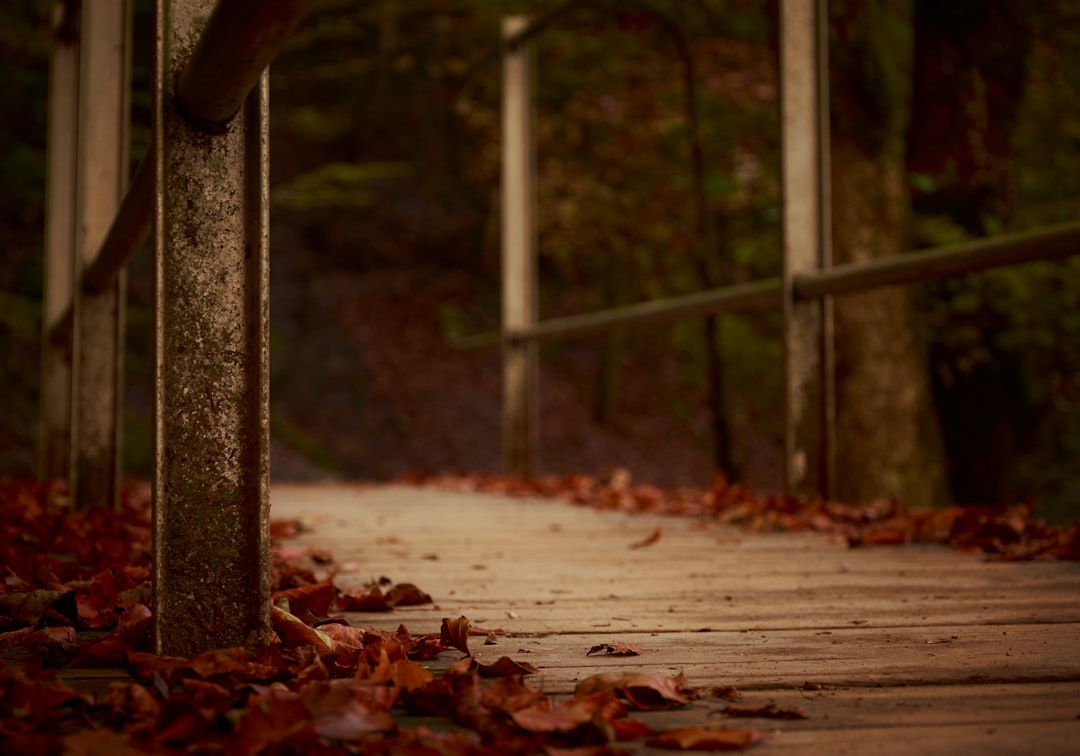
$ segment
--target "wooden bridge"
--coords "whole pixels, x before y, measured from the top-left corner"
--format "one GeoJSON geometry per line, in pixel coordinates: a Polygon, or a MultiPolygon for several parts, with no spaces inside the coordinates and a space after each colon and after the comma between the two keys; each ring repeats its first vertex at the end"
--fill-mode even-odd
{"type": "MultiPolygon", "coordinates": [[[[1080,575],[1073,564],[989,564],[933,548],[853,551],[811,536],[755,536],[667,521],[655,546],[626,548],[659,523],[544,504],[396,489],[280,488],[273,493],[276,515],[307,514],[319,523],[304,540],[334,547],[339,560],[422,584],[441,607],[397,613],[385,621],[430,633],[441,615],[467,614],[478,624],[506,628],[510,654],[528,653],[546,690],[566,691],[581,674],[622,665],[686,673],[697,686],[737,686],[750,701],[805,708],[808,719],[768,723],[775,752],[1064,752],[1078,750],[1080,575]],[[640,658],[586,658],[591,643],[610,641],[640,645],[640,658]]],[[[50,100],[49,215],[43,353],[43,477],[69,477],[79,506],[109,505],[117,488],[123,266],[149,233],[155,259],[154,644],[161,653],[185,654],[269,638],[269,517],[267,64],[311,2],[278,0],[252,5],[234,0],[156,0],[152,146],[126,191],[129,22],[125,2],[59,3],[50,100]],[[193,595],[198,613],[230,618],[212,634],[190,626],[193,595]]],[[[535,344],[540,339],[644,322],[771,306],[785,312],[788,486],[795,492],[827,491],[830,442],[828,296],[841,292],[1077,252],[1080,225],[868,265],[829,268],[827,147],[820,4],[788,0],[783,5],[785,268],[781,278],[548,324],[536,323],[526,137],[524,46],[538,27],[509,26],[500,58],[506,57],[504,236],[507,281],[504,324],[507,460],[513,467],[527,464],[535,393],[535,344]]],[[[706,698],[668,721],[715,722],[720,703],[706,698]]]]}
{"type": "MultiPolygon", "coordinates": [[[[844,541],[813,534],[759,534],[677,518],[601,512],[557,502],[406,487],[277,486],[270,492],[274,517],[300,517],[312,527],[296,543],[331,548],[339,568],[346,565],[358,583],[381,575],[415,584],[432,595],[434,604],[398,609],[387,615],[347,615],[354,624],[392,630],[403,622],[414,633],[438,633],[441,619],[465,616],[477,627],[506,631],[493,646],[478,646],[480,659],[507,656],[540,668],[532,683],[547,693],[570,694],[578,681],[596,673],[643,672],[667,677],[682,672],[707,695],[685,708],[642,716],[655,729],[692,725],[759,728],[769,733],[755,754],[1063,754],[1080,752],[1080,564],[1068,562],[997,563],[937,546],[849,548],[844,541]],[[805,719],[727,717],[725,707],[767,707],[805,712],[805,719]],[[605,643],[638,645],[639,657],[587,656],[592,646],[605,643]],[[731,686],[739,692],[738,701],[707,694],[731,686]],[[660,538],[650,545],[632,549],[660,528],[660,538]]],[[[449,652],[437,662],[445,667],[459,656],[449,652]]]]}
{"type": "MultiPolygon", "coordinates": [[[[932,546],[850,548],[841,538],[805,533],[755,533],[687,518],[602,511],[559,502],[411,486],[277,485],[271,491],[273,516],[302,521],[306,531],[285,546],[332,551],[338,587],[362,586],[381,576],[418,585],[434,602],[383,613],[345,613],[354,626],[392,631],[404,624],[413,635],[438,634],[443,618],[467,617],[474,628],[489,631],[489,645],[474,637],[471,652],[484,664],[505,656],[538,668],[530,683],[549,695],[571,695],[577,683],[594,674],[642,673],[667,678],[682,673],[701,696],[686,707],[633,714],[657,731],[679,727],[752,728],[765,734],[755,754],[1068,754],[1080,749],[1080,564],[1073,562],[1003,562],[932,546]],[[635,657],[588,653],[603,644],[636,646],[635,657]]],[[[69,669],[60,673],[65,682],[86,692],[101,691],[111,681],[127,679],[119,670],[69,669]]],[[[456,727],[447,720],[399,715],[400,726],[456,727]]],[[[462,655],[450,650],[428,665],[438,673],[462,655]]],[[[639,754],[662,753],[639,740],[619,745],[639,754]]]]}

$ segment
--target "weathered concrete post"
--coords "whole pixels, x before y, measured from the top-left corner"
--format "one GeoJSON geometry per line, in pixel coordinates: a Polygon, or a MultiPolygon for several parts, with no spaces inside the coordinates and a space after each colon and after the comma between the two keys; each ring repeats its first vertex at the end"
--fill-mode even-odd
{"type": "Polygon", "coordinates": [[[831,302],[826,298],[796,301],[793,285],[795,275],[822,269],[830,266],[829,114],[827,80],[827,14],[825,0],[783,0],[781,10],[782,157],[783,169],[784,332],[786,393],[786,487],[789,493],[810,496],[828,496],[834,476],[834,406],[831,302]]]}
{"type": "MultiPolygon", "coordinates": [[[[155,200],[153,230],[156,277],[155,329],[154,646],[158,653],[187,655],[217,647],[258,645],[268,639],[269,624],[268,181],[268,76],[263,73],[235,115],[225,111],[222,122],[198,112],[190,123],[177,105],[177,71],[205,83],[208,49],[199,40],[214,7],[213,0],[156,0],[156,51],[154,113],[155,200]]],[[[257,25],[247,4],[225,1],[214,11],[257,25]]],[[[199,111],[201,90],[213,95],[209,87],[191,86],[186,112],[199,111]]],[[[238,33],[228,50],[240,49],[251,63],[238,33]]]]}
{"type": "Polygon", "coordinates": [[[78,116],[78,142],[76,162],[76,206],[72,346],[71,461],[70,482],[77,506],[116,506],[120,465],[120,441],[122,406],[123,324],[125,277],[121,274],[99,293],[90,293],[81,284],[84,270],[93,263],[125,193],[128,176],[128,143],[131,15],[128,1],[81,3],[78,116]]]}
{"type": "Polygon", "coordinates": [[[47,128],[47,167],[44,292],[41,377],[41,420],[39,442],[39,476],[44,480],[67,477],[70,472],[71,341],[70,330],[60,328],[71,304],[74,254],[75,204],[75,176],[77,141],[77,121],[79,29],[78,8],[70,2],[60,2],[54,8],[52,49],[50,62],[47,128]]]}
{"type": "MultiPolygon", "coordinates": [[[[504,471],[509,474],[527,477],[533,474],[538,443],[538,356],[536,342],[514,341],[512,332],[534,326],[538,318],[534,215],[534,169],[530,54],[526,45],[516,50],[506,50],[503,60],[502,142],[502,332],[509,337],[503,344],[503,426],[502,435],[504,471]]],[[[528,17],[508,17],[503,22],[504,40],[528,26],[528,17]]]]}

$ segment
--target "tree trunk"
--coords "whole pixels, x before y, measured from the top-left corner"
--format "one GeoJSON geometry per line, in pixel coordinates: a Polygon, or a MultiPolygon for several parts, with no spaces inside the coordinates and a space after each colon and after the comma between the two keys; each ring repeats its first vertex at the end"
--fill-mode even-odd
{"type": "MultiPolygon", "coordinates": [[[[943,504],[946,499],[945,471],[940,430],[931,399],[926,349],[911,289],[889,288],[836,298],[834,307],[837,367],[838,497],[852,502],[890,496],[908,505],[943,504]]],[[[909,198],[905,165],[907,110],[911,64],[911,3],[886,0],[835,0],[830,4],[831,42],[832,162],[834,261],[837,265],[906,253],[909,241],[909,198]]]]}
{"type": "MultiPolygon", "coordinates": [[[[916,0],[914,19],[916,41],[911,125],[906,158],[908,171],[920,177],[914,197],[916,211],[948,218],[974,236],[983,236],[997,224],[1006,228],[1013,209],[1018,166],[1014,156],[1014,137],[1024,93],[1034,28],[1051,18],[1053,4],[1041,8],[1024,0],[916,0]]],[[[940,409],[949,464],[949,483],[954,498],[964,503],[1003,504],[1015,502],[1019,438],[1028,430],[1018,365],[984,336],[984,347],[991,357],[973,369],[956,369],[957,355],[944,345],[937,345],[935,360],[935,392],[940,409]]],[[[984,311],[978,320],[983,327],[1000,319],[984,311]]]]}

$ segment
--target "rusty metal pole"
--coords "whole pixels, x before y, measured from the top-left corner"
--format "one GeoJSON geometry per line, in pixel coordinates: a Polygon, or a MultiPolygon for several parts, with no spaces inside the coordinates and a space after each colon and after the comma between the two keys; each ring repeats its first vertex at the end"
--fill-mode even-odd
{"type": "Polygon", "coordinates": [[[74,251],[75,205],[75,165],[77,145],[78,49],[78,8],[70,2],[58,2],[54,8],[53,37],[49,77],[47,142],[47,212],[45,234],[44,309],[42,322],[41,413],[39,444],[39,474],[42,480],[68,477],[70,457],[71,356],[70,329],[65,330],[61,340],[52,337],[71,306],[74,251]]]}
{"type": "Polygon", "coordinates": [[[155,321],[154,646],[157,653],[187,655],[218,647],[259,645],[269,639],[269,592],[268,193],[268,76],[264,71],[234,117],[210,130],[187,121],[178,108],[175,89],[178,71],[187,67],[214,5],[213,0],[155,0],[157,41],[154,89],[154,129],[155,202],[153,224],[156,283],[155,321]]]}
{"type": "MultiPolygon", "coordinates": [[[[532,328],[538,319],[534,216],[533,209],[534,164],[532,124],[531,65],[529,47],[525,45],[504,54],[502,116],[502,331],[507,337],[503,347],[503,424],[502,435],[504,472],[528,478],[533,474],[538,444],[538,355],[536,342],[515,340],[514,331],[532,328]]],[[[519,16],[503,19],[503,39],[512,37],[528,26],[528,17],[519,16]]]]}
{"type": "MultiPolygon", "coordinates": [[[[81,3],[75,247],[73,281],[81,282],[84,270],[92,264],[125,193],[128,175],[128,147],[131,9],[125,0],[81,3]]],[[[96,295],[77,285],[73,293],[71,440],[70,482],[77,507],[116,506],[118,490],[122,401],[123,325],[125,279],[122,275],[96,295]]]]}
{"type": "Polygon", "coordinates": [[[827,50],[827,14],[825,0],[783,0],[781,7],[781,51],[783,202],[785,397],[786,411],[785,430],[786,446],[785,483],[788,493],[813,497],[828,496],[834,478],[834,408],[831,303],[829,299],[797,300],[794,283],[797,275],[823,270],[831,264],[827,50]]]}

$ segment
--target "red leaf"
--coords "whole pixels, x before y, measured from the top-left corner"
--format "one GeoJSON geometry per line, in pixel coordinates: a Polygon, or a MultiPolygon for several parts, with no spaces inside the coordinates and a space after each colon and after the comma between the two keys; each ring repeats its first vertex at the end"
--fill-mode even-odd
{"type": "Polygon", "coordinates": [[[320,736],[337,740],[357,740],[367,734],[390,731],[396,728],[394,721],[388,712],[375,709],[354,690],[358,683],[350,680],[336,680],[310,684],[301,691],[300,699],[312,717],[315,731],[320,736]]]}
{"type": "Polygon", "coordinates": [[[608,675],[594,675],[579,683],[575,689],[575,696],[582,696],[609,690],[615,692],[627,701],[631,708],[639,710],[660,710],[688,704],[692,700],[693,692],[686,686],[686,678],[682,674],[669,678],[637,673],[616,676],[608,675]]]}
{"type": "Polygon", "coordinates": [[[634,645],[624,644],[611,644],[605,643],[592,646],[586,655],[592,655],[601,651],[605,651],[607,655],[614,656],[633,656],[640,655],[644,651],[639,647],[634,645]]]}
{"type": "Polygon", "coordinates": [[[800,708],[780,708],[774,702],[758,707],[743,706],[727,706],[721,712],[727,716],[739,718],[763,718],[797,720],[806,719],[807,715],[800,708]]]}
{"type": "Polygon", "coordinates": [[[650,535],[643,539],[633,543],[630,546],[631,549],[640,549],[654,544],[658,542],[662,535],[662,528],[657,526],[650,535]]]}
{"type": "Polygon", "coordinates": [[[663,731],[646,741],[646,745],[661,748],[679,750],[743,750],[761,741],[767,735],[763,731],[751,729],[708,728],[700,727],[685,727],[663,731]]]}
{"type": "Polygon", "coordinates": [[[462,616],[457,619],[442,618],[440,634],[440,640],[443,645],[459,649],[464,653],[472,655],[468,648],[469,626],[469,621],[466,617],[462,616]]]}
{"type": "Polygon", "coordinates": [[[88,729],[62,737],[60,750],[64,753],[82,756],[145,756],[146,751],[131,745],[131,738],[127,734],[106,729],[94,730],[88,729]]]}
{"type": "Polygon", "coordinates": [[[337,598],[337,607],[343,611],[368,612],[392,612],[393,606],[389,598],[382,591],[378,585],[373,585],[365,592],[359,592],[352,590],[345,592],[340,592],[337,598]]]}
{"type": "Polygon", "coordinates": [[[75,628],[68,626],[48,627],[42,628],[22,638],[22,646],[28,653],[45,656],[51,659],[60,658],[76,650],[76,637],[75,628]]]}
{"type": "Polygon", "coordinates": [[[109,685],[102,703],[109,708],[113,716],[120,720],[149,721],[155,721],[161,712],[161,703],[144,685],[127,682],[114,682],[109,685]]]}
{"type": "Polygon", "coordinates": [[[401,583],[393,586],[387,595],[388,599],[393,606],[412,606],[433,603],[431,596],[421,590],[416,586],[410,583],[401,583]]]}
{"type": "Polygon", "coordinates": [[[506,656],[502,656],[495,663],[488,665],[477,662],[477,671],[481,678],[505,677],[520,676],[534,674],[538,671],[536,667],[530,664],[523,662],[516,662],[506,656]]]}
{"type": "Polygon", "coordinates": [[[76,608],[76,596],[74,592],[66,588],[62,590],[36,590],[25,592],[20,591],[0,594],[0,613],[19,625],[37,625],[43,614],[50,610],[57,611],[73,625],[78,621],[78,612],[76,608]]]}
{"type": "Polygon", "coordinates": [[[430,671],[419,664],[405,659],[398,659],[392,663],[392,679],[397,686],[407,691],[413,692],[421,689],[434,679],[434,675],[430,671]]]}
{"type": "Polygon", "coordinates": [[[332,584],[324,582],[314,585],[302,586],[276,592],[272,596],[275,605],[280,598],[288,599],[288,612],[307,620],[309,614],[319,618],[325,617],[329,613],[329,608],[335,597],[336,591],[332,584]]]}
{"type": "Polygon", "coordinates": [[[333,649],[333,643],[326,634],[309,626],[294,615],[271,604],[271,616],[274,629],[286,647],[293,647],[310,645],[318,649],[320,653],[330,653],[333,649]]]}
{"type": "Polygon", "coordinates": [[[622,741],[632,740],[652,734],[652,729],[646,724],[638,719],[616,719],[611,723],[614,729],[617,740],[622,741]]]}

